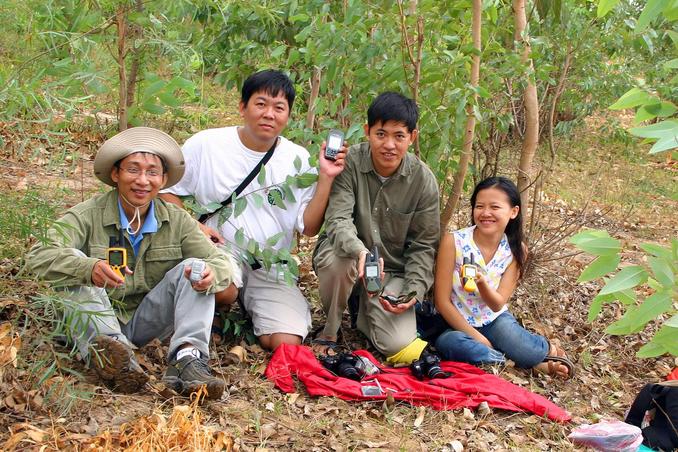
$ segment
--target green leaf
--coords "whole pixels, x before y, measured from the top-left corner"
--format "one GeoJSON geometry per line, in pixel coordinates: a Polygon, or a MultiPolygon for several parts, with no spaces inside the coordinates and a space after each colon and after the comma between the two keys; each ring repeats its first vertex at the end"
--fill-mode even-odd
{"type": "Polygon", "coordinates": [[[615,298],[625,305],[635,305],[636,300],[636,296],[635,291],[632,287],[628,289],[614,293],[615,298]]]}
{"type": "Polygon", "coordinates": [[[263,187],[265,185],[266,177],[266,169],[264,165],[262,165],[260,169],[259,173],[257,177],[257,181],[259,185],[263,187]]]}
{"type": "Polygon", "coordinates": [[[252,193],[248,196],[250,196],[252,201],[255,206],[255,207],[259,209],[263,207],[264,199],[259,193],[252,193]]]}
{"type": "Polygon", "coordinates": [[[678,120],[670,119],[646,126],[628,129],[630,134],[643,138],[653,138],[657,139],[668,138],[673,138],[678,136],[678,120]]]}
{"type": "Polygon", "coordinates": [[[346,140],[348,140],[354,136],[355,133],[363,129],[363,124],[359,123],[358,123],[351,125],[348,129],[346,135],[346,140]]]}
{"type": "Polygon", "coordinates": [[[608,108],[612,110],[621,110],[636,107],[644,104],[648,102],[654,98],[648,93],[638,88],[632,88],[608,108]]]}
{"type": "Polygon", "coordinates": [[[157,115],[163,114],[165,112],[165,108],[158,104],[149,101],[141,105],[141,108],[149,113],[157,115]]]}
{"type": "Polygon", "coordinates": [[[635,33],[639,34],[646,29],[653,20],[656,19],[663,9],[665,5],[665,0],[647,0],[645,7],[641,13],[636,24],[635,33]]]}
{"type": "Polygon", "coordinates": [[[637,357],[642,358],[649,358],[661,356],[667,352],[667,349],[663,346],[659,344],[655,343],[651,339],[651,341],[640,348],[636,354],[637,357]]]}
{"type": "Polygon", "coordinates": [[[247,206],[247,202],[246,198],[242,197],[238,198],[236,198],[234,205],[234,217],[237,217],[241,215],[247,206]]]}
{"type": "Polygon", "coordinates": [[[166,93],[161,93],[157,96],[163,104],[164,104],[170,107],[176,108],[182,105],[182,103],[180,99],[176,98],[173,94],[164,92],[166,93]]]}
{"type": "Polygon", "coordinates": [[[154,96],[158,93],[164,88],[167,83],[161,79],[152,83],[146,87],[143,91],[142,98],[146,100],[154,96]]]}
{"type": "Polygon", "coordinates": [[[266,245],[270,247],[274,246],[278,243],[281,238],[285,236],[285,232],[280,232],[270,237],[266,240],[266,245]]]}
{"type": "Polygon", "coordinates": [[[581,282],[590,281],[603,276],[615,270],[620,262],[620,254],[611,254],[609,255],[602,255],[598,257],[586,267],[579,277],[577,282],[581,282]]]}
{"type": "Polygon", "coordinates": [[[597,13],[597,18],[601,18],[608,14],[619,2],[621,0],[600,0],[598,4],[597,13]]]}
{"type": "Polygon", "coordinates": [[[570,242],[574,244],[578,248],[591,254],[602,256],[603,255],[614,255],[620,251],[620,242],[617,240],[609,236],[606,231],[585,231],[570,238],[570,242]]]}
{"type": "Polygon", "coordinates": [[[671,250],[667,248],[663,247],[659,245],[648,243],[639,245],[641,249],[654,256],[663,258],[671,261],[671,250]]]}
{"type": "Polygon", "coordinates": [[[678,134],[677,136],[662,139],[656,142],[652,147],[649,152],[650,154],[654,154],[672,149],[678,147],[678,134]]]}
{"type": "Polygon", "coordinates": [[[317,174],[306,172],[308,173],[303,173],[296,176],[296,184],[298,188],[305,188],[309,187],[315,183],[318,177],[317,174]]]}
{"type": "Polygon", "coordinates": [[[286,211],[286,207],[284,202],[282,198],[281,192],[278,190],[270,190],[268,196],[272,198],[273,202],[273,206],[274,205],[286,211]]]}
{"type": "Polygon", "coordinates": [[[249,253],[253,255],[255,254],[257,246],[257,242],[255,240],[251,239],[250,238],[247,244],[247,248],[246,248],[249,253]]]}
{"type": "Polygon", "coordinates": [[[646,281],[648,276],[646,270],[640,266],[628,266],[619,271],[614,277],[610,279],[600,292],[600,294],[606,294],[620,291],[634,287],[646,281]]]}
{"type": "Polygon", "coordinates": [[[238,228],[234,236],[236,243],[239,247],[244,248],[245,246],[245,237],[243,228],[238,228]]]}
{"type": "Polygon", "coordinates": [[[654,257],[649,257],[648,261],[656,279],[657,279],[662,286],[669,288],[673,286],[675,281],[675,275],[670,262],[666,259],[654,257]]]}
{"type": "Polygon", "coordinates": [[[299,172],[301,169],[302,163],[301,159],[298,155],[296,155],[293,163],[296,171],[299,172]]]}
{"type": "Polygon", "coordinates": [[[615,294],[607,294],[605,295],[598,295],[591,301],[591,305],[589,308],[588,317],[587,321],[590,323],[594,321],[595,319],[600,313],[604,304],[614,301],[616,299],[615,294]]]}
{"type": "Polygon", "coordinates": [[[271,57],[273,58],[277,58],[281,56],[285,51],[286,50],[286,46],[285,45],[281,45],[277,47],[271,52],[271,57]]]}
{"type": "Polygon", "coordinates": [[[656,292],[652,295],[646,298],[644,302],[629,316],[629,322],[634,332],[635,331],[639,331],[650,321],[656,318],[660,315],[666,312],[672,308],[671,291],[662,291],[660,292],[656,292]]]}
{"type": "Polygon", "coordinates": [[[678,314],[676,314],[664,323],[664,326],[666,326],[674,328],[678,328],[678,314]]]}
{"type": "Polygon", "coordinates": [[[678,356],[678,328],[672,327],[671,326],[663,325],[657,332],[651,341],[664,347],[668,353],[678,356]]]}
{"type": "Polygon", "coordinates": [[[678,58],[667,61],[663,65],[666,70],[667,69],[678,69],[678,58]]]}

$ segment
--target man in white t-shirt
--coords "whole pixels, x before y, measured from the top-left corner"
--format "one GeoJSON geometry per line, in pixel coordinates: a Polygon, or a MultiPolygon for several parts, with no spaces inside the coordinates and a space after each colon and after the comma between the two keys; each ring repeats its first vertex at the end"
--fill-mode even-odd
{"type": "MultiPolygon", "coordinates": [[[[241,254],[236,243],[254,239],[262,249],[271,247],[277,250],[290,247],[295,229],[307,236],[315,236],[321,228],[333,180],[344,169],[345,145],[333,161],[324,158],[324,143],[319,156],[318,182],[303,188],[287,183],[288,190],[283,187],[289,176],[318,173],[308,162],[309,154],[306,149],[289,141],[280,135],[287,125],[295,95],[293,84],[284,73],[273,70],[266,70],[251,75],[243,84],[239,108],[243,126],[203,130],[187,140],[182,149],[187,169],[182,180],[160,196],[166,200],[183,206],[179,196],[193,195],[196,201],[203,206],[222,202],[229,198],[271,147],[276,146],[271,157],[264,167],[265,178],[255,177],[239,195],[247,200],[247,207],[238,216],[232,214],[219,228],[219,215],[214,215],[201,228],[214,242],[228,245],[234,254],[241,254]],[[239,241],[235,235],[240,230],[243,234],[239,241]]],[[[217,296],[217,304],[231,304],[239,294],[245,308],[252,317],[255,334],[264,348],[273,350],[282,343],[301,344],[311,327],[310,309],[307,302],[297,287],[287,285],[274,264],[269,271],[256,263],[252,265],[242,262],[242,279],[217,296]]]]}

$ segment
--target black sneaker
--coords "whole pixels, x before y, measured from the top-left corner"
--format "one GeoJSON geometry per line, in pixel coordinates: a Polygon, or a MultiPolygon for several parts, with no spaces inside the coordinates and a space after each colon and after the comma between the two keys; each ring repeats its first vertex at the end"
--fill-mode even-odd
{"type": "Polygon", "coordinates": [[[180,394],[189,395],[194,392],[198,391],[201,386],[206,386],[208,399],[219,399],[225,388],[225,381],[212,375],[208,364],[207,359],[190,355],[182,357],[179,361],[175,358],[171,361],[163,377],[162,381],[168,386],[180,394]]]}
{"type": "Polygon", "coordinates": [[[90,361],[91,365],[101,379],[115,390],[125,393],[131,393],[136,392],[145,385],[149,378],[137,362],[133,350],[127,345],[110,336],[100,335],[94,338],[91,345],[90,361]]]}

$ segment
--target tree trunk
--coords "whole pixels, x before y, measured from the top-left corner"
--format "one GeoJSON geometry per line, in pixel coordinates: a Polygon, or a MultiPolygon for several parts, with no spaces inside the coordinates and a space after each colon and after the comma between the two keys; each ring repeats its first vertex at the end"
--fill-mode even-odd
{"type": "Polygon", "coordinates": [[[127,80],[125,63],[126,51],[126,46],[127,26],[124,7],[120,6],[116,13],[116,23],[118,39],[118,50],[117,59],[119,79],[118,123],[119,131],[125,131],[128,127],[128,115],[127,92],[127,80]]]}
{"type": "MultiPolygon", "coordinates": [[[[143,38],[143,28],[136,24],[131,25],[131,32],[130,36],[133,40],[132,51],[132,60],[128,78],[127,95],[126,103],[127,107],[131,107],[134,103],[135,93],[138,80],[138,73],[140,68],[142,49],[136,47],[134,41],[143,38]]],[[[143,4],[142,0],[136,0],[135,8],[137,12],[143,12],[143,4]]]]}
{"type": "MultiPolygon", "coordinates": [[[[445,232],[452,215],[456,208],[460,197],[468,166],[472,153],[472,148],[474,137],[474,132],[476,119],[474,113],[473,108],[477,100],[477,93],[473,93],[473,101],[468,103],[466,107],[467,120],[463,145],[457,173],[455,174],[452,192],[448,199],[441,218],[441,230],[445,232]]],[[[481,22],[482,0],[473,0],[472,7],[473,14],[472,23],[472,35],[474,48],[477,50],[472,59],[471,76],[471,85],[476,89],[479,84],[481,41],[481,22]]]]}
{"type": "Polygon", "coordinates": [[[516,44],[522,46],[521,60],[526,68],[526,84],[523,97],[525,113],[525,130],[518,171],[517,186],[521,194],[521,203],[524,209],[528,204],[528,194],[532,173],[532,164],[538,143],[539,129],[539,119],[537,90],[534,81],[534,73],[533,64],[530,55],[531,49],[526,30],[527,23],[525,9],[525,0],[513,0],[514,21],[515,25],[514,38],[516,44]]]}
{"type": "Polygon", "coordinates": [[[311,90],[309,99],[307,112],[306,119],[306,128],[312,130],[313,130],[315,122],[315,118],[316,102],[319,95],[320,84],[321,78],[321,70],[319,66],[314,66],[313,73],[310,80],[311,90]]]}
{"type": "MultiPolygon", "coordinates": [[[[402,0],[398,0],[398,4],[401,22],[401,32],[402,38],[403,54],[406,53],[413,68],[414,72],[414,77],[412,83],[407,76],[408,69],[405,60],[405,56],[403,55],[403,63],[406,80],[410,86],[414,103],[418,102],[421,75],[421,68],[423,53],[424,31],[424,19],[421,15],[417,17],[417,22],[416,51],[414,50],[415,40],[409,36],[406,17],[415,13],[417,4],[416,2],[410,2],[409,8],[407,14],[404,10],[402,0]]],[[[417,157],[420,157],[420,148],[419,135],[414,141],[414,152],[417,157]]]]}

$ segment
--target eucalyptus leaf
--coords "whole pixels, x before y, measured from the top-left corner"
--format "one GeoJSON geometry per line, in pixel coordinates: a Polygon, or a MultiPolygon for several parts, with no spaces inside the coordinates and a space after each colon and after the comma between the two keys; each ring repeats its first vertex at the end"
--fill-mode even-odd
{"type": "Polygon", "coordinates": [[[673,286],[675,282],[675,274],[671,264],[668,260],[664,258],[654,257],[649,257],[648,261],[656,279],[663,287],[669,288],[673,286]]]}
{"type": "Polygon", "coordinates": [[[635,33],[640,33],[646,29],[652,21],[656,19],[664,8],[666,0],[647,0],[645,6],[638,19],[637,24],[635,29],[635,33]]]}
{"type": "Polygon", "coordinates": [[[252,202],[257,209],[259,209],[263,207],[264,199],[259,193],[252,193],[248,196],[250,197],[252,202]]]}
{"type": "Polygon", "coordinates": [[[644,104],[650,102],[653,98],[650,94],[645,91],[638,88],[633,88],[627,92],[613,104],[608,108],[612,110],[621,110],[636,107],[644,104]]]}
{"type": "Polygon", "coordinates": [[[590,281],[603,276],[615,270],[619,264],[621,257],[617,254],[610,254],[608,255],[602,255],[598,257],[586,267],[579,277],[577,282],[581,282],[590,281]]]}
{"type": "Polygon", "coordinates": [[[610,279],[600,292],[600,294],[605,294],[612,293],[635,287],[640,284],[641,284],[647,280],[648,275],[645,269],[640,266],[629,266],[620,270],[614,277],[610,279]]]}
{"type": "Polygon", "coordinates": [[[601,18],[608,14],[618,4],[620,0],[599,0],[598,4],[597,13],[597,18],[601,18]]]}
{"type": "Polygon", "coordinates": [[[242,214],[246,208],[248,203],[245,197],[240,197],[235,199],[234,208],[234,217],[236,218],[242,214]]]}

